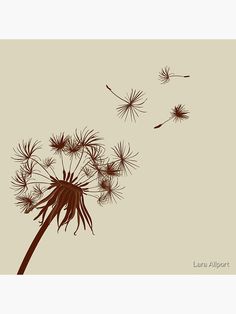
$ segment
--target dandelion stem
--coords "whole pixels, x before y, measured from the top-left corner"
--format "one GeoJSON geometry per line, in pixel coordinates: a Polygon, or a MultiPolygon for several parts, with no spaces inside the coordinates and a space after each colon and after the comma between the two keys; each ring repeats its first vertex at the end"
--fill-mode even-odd
{"type": "Polygon", "coordinates": [[[79,176],[79,175],[82,171],[90,162],[90,159],[88,162],[84,164],[84,167],[83,165],[79,172],[77,176],[79,176]]]}
{"type": "Polygon", "coordinates": [[[39,242],[47,228],[55,217],[57,213],[57,211],[52,210],[51,212],[46,219],[36,235],[31,244],[23,260],[17,273],[17,275],[23,275],[26,268],[37,246],[39,242]]]}
{"type": "Polygon", "coordinates": [[[52,171],[55,177],[57,178],[57,176],[53,168],[50,166],[50,168],[52,171]]]}
{"type": "Polygon", "coordinates": [[[92,178],[96,172],[95,170],[95,173],[89,178],[82,182],[80,182],[81,185],[85,183],[91,184],[90,183],[96,180],[98,180],[98,177],[94,178],[93,180],[89,181],[88,180],[92,178]]]}
{"type": "Polygon", "coordinates": [[[103,191],[88,191],[88,193],[101,193],[105,191],[103,191]]]}
{"type": "Polygon", "coordinates": [[[125,102],[128,102],[126,100],[120,97],[120,96],[113,92],[111,88],[107,85],[106,84],[107,89],[115,96],[121,100],[125,102]]]}
{"type": "Polygon", "coordinates": [[[77,169],[82,159],[84,151],[84,149],[83,147],[81,155],[77,164],[73,172],[74,172],[74,174],[77,169]]]}
{"type": "Polygon", "coordinates": [[[69,172],[71,171],[72,162],[73,160],[73,156],[72,156],[70,161],[69,172]]]}
{"type": "Polygon", "coordinates": [[[46,182],[28,182],[27,185],[32,184],[49,184],[49,185],[52,183],[46,182]]]}
{"type": "Polygon", "coordinates": [[[60,153],[60,156],[62,164],[63,169],[65,172],[64,162],[62,153],[60,153]]]}
{"type": "Polygon", "coordinates": [[[191,76],[189,75],[181,75],[171,74],[170,77],[178,77],[187,78],[191,76]]]}
{"type": "Polygon", "coordinates": [[[154,129],[157,128],[161,127],[162,125],[173,119],[173,117],[171,117],[162,123],[154,127],[154,129]]]}
{"type": "Polygon", "coordinates": [[[50,174],[44,166],[39,162],[35,159],[33,158],[31,158],[31,160],[38,164],[49,176],[50,178],[51,175],[50,174]]]}
{"type": "Polygon", "coordinates": [[[48,180],[51,180],[49,178],[39,173],[35,172],[32,172],[35,174],[45,178],[48,180]]]}
{"type": "Polygon", "coordinates": [[[85,194],[91,197],[95,197],[94,198],[98,199],[98,197],[90,194],[88,194],[87,193],[85,194]]]}

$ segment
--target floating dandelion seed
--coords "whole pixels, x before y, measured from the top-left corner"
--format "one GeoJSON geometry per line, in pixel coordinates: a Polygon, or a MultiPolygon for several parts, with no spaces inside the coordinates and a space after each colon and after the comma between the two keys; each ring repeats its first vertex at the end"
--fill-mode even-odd
{"type": "Polygon", "coordinates": [[[164,124],[172,120],[175,122],[176,122],[188,119],[189,118],[188,114],[189,112],[184,109],[184,105],[178,105],[174,107],[170,113],[170,118],[165,121],[162,123],[154,127],[154,129],[159,128],[164,124]]]}
{"type": "Polygon", "coordinates": [[[128,116],[129,116],[131,121],[135,122],[137,118],[138,118],[140,113],[144,113],[146,112],[142,110],[143,106],[142,106],[146,101],[148,99],[143,100],[144,94],[142,91],[138,91],[131,89],[131,93],[124,98],[121,98],[120,96],[113,92],[113,91],[107,84],[106,87],[114,96],[123,101],[124,103],[116,108],[118,115],[121,119],[124,118],[125,122],[128,116]]]}
{"type": "Polygon", "coordinates": [[[132,152],[129,143],[127,146],[123,143],[125,142],[120,142],[113,148],[112,148],[115,154],[114,164],[113,165],[117,166],[117,169],[119,169],[119,173],[126,175],[129,173],[131,174],[131,169],[135,169],[139,166],[136,163],[135,157],[136,157],[138,153],[135,154],[132,152]]]}
{"type": "Polygon", "coordinates": [[[177,75],[173,73],[170,73],[170,67],[165,66],[167,67],[161,69],[161,72],[159,72],[159,79],[161,82],[161,84],[165,84],[169,82],[170,80],[170,78],[174,77],[178,77],[187,78],[191,76],[187,75],[177,75]]]}
{"type": "Polygon", "coordinates": [[[86,205],[87,198],[91,197],[95,198],[100,205],[104,205],[113,202],[122,198],[122,189],[119,185],[118,180],[122,174],[126,174],[137,167],[135,158],[136,154],[131,151],[130,146],[120,142],[113,150],[115,153],[115,158],[109,158],[105,156],[105,149],[97,132],[93,130],[84,129],[81,133],[76,130],[73,137],[62,134],[54,135],[50,138],[49,145],[55,154],[56,158],[48,157],[43,159],[35,155],[39,142],[28,141],[18,145],[14,151],[15,155],[13,159],[20,163],[20,170],[16,174],[12,181],[12,186],[16,193],[16,205],[20,207],[24,213],[28,213],[38,209],[38,212],[33,220],[39,220],[40,228],[32,242],[21,264],[17,274],[23,274],[35,249],[44,233],[53,220],[57,219],[57,226],[58,232],[63,226],[66,230],[70,222],[74,219],[78,222],[74,234],[76,235],[81,223],[84,229],[89,228],[93,234],[93,223],[90,214],[86,205]],[[52,166],[58,159],[62,161],[61,173],[56,174],[52,166]],[[70,163],[68,169],[65,169],[63,158],[69,159],[70,163]]]}

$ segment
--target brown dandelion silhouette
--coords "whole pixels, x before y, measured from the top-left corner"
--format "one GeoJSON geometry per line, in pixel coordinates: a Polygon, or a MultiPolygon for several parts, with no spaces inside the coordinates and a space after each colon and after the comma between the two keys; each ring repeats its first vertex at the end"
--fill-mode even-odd
{"type": "Polygon", "coordinates": [[[170,71],[170,67],[165,66],[167,67],[161,69],[161,72],[159,72],[159,79],[161,82],[161,84],[165,84],[169,82],[171,78],[175,77],[179,77],[186,78],[190,77],[190,75],[178,75],[174,73],[171,73],[170,71]]]}
{"type": "Polygon", "coordinates": [[[123,189],[119,184],[120,177],[133,169],[137,167],[136,155],[132,152],[130,146],[120,142],[112,149],[115,154],[114,158],[106,156],[106,150],[98,133],[86,128],[82,131],[78,133],[76,129],[74,136],[69,136],[62,133],[58,135],[54,135],[50,136],[49,145],[55,155],[44,158],[42,158],[35,152],[42,148],[38,142],[24,141],[14,149],[14,155],[13,159],[20,164],[20,168],[12,179],[12,188],[14,189],[16,197],[16,205],[20,207],[23,212],[27,214],[35,210],[38,211],[33,220],[39,220],[40,228],[32,242],[21,264],[17,274],[23,274],[29,262],[31,257],[44,233],[55,217],[57,224],[57,228],[58,232],[63,226],[67,231],[68,224],[75,219],[77,224],[74,234],[76,235],[81,223],[85,231],[88,226],[93,235],[93,223],[86,202],[89,197],[95,198],[99,205],[105,205],[121,199],[123,189]],[[61,168],[60,172],[56,173],[53,165],[59,162],[60,160],[61,168]]]}
{"type": "Polygon", "coordinates": [[[184,105],[180,105],[182,104],[175,106],[170,113],[170,118],[165,121],[162,123],[154,127],[154,129],[159,128],[166,123],[172,120],[175,122],[176,122],[188,119],[189,118],[188,114],[189,112],[185,110],[184,105]]]}
{"type": "Polygon", "coordinates": [[[144,95],[143,91],[131,89],[131,90],[130,94],[128,94],[123,98],[118,95],[107,85],[106,86],[106,87],[113,95],[119,99],[124,102],[124,103],[117,107],[116,109],[118,113],[118,117],[125,120],[125,122],[129,116],[130,119],[132,123],[132,121],[136,122],[136,120],[139,116],[140,113],[147,113],[141,109],[144,109],[142,105],[146,102],[147,98],[143,100],[144,96],[144,95]]]}

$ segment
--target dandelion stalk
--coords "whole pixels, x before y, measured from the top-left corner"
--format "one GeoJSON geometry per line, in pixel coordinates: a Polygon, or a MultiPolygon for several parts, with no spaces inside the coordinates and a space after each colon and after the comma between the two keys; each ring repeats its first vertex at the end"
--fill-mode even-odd
{"type": "Polygon", "coordinates": [[[66,231],[69,224],[74,218],[77,222],[77,227],[73,234],[76,235],[81,223],[85,231],[88,226],[94,236],[93,222],[86,205],[87,197],[92,197],[96,199],[99,205],[104,205],[122,198],[122,194],[118,179],[119,175],[136,168],[134,157],[138,154],[133,154],[129,146],[120,143],[114,147],[115,157],[112,161],[104,156],[105,150],[103,146],[100,142],[101,138],[92,130],[85,129],[78,134],[77,132],[72,136],[67,136],[63,133],[56,136],[51,136],[49,144],[55,155],[57,155],[62,168],[62,177],[57,177],[51,166],[56,160],[48,156],[41,164],[41,158],[35,155],[36,150],[39,149],[37,140],[34,144],[31,140],[18,145],[14,151],[16,156],[13,159],[21,164],[20,168],[12,179],[12,187],[16,193],[16,205],[21,207],[22,211],[27,214],[35,210],[39,210],[34,220],[39,220],[40,228],[29,247],[17,273],[23,275],[30,260],[43,235],[55,217],[56,219],[58,232],[63,226],[66,231]],[[69,169],[66,173],[63,160],[63,156],[70,159],[69,169]],[[84,164],[77,175],[73,175],[83,159],[84,164]],[[70,173],[73,163],[76,159],[78,160],[74,172],[70,173]],[[38,175],[48,180],[48,182],[42,181],[37,181],[38,175]],[[51,176],[47,168],[49,168],[54,172],[55,177],[51,176]],[[42,168],[48,175],[41,174],[39,168],[42,168]],[[93,181],[97,181],[96,186],[90,186],[93,181]],[[81,182],[86,174],[87,178],[81,182]]]}
{"type": "Polygon", "coordinates": [[[57,213],[55,210],[50,213],[47,218],[42,225],[39,230],[32,242],[21,264],[17,273],[17,275],[23,275],[28,264],[39,242],[42,237],[50,224],[57,214],[57,213]]]}

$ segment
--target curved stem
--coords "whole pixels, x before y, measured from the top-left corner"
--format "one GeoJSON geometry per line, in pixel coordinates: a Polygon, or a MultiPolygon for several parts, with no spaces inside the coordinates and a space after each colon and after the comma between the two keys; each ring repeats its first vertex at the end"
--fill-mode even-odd
{"type": "Polygon", "coordinates": [[[44,166],[39,162],[35,159],[33,158],[31,158],[31,160],[38,164],[50,177],[51,175],[50,174],[44,166]]]}
{"type": "Polygon", "coordinates": [[[49,184],[49,185],[52,183],[46,182],[28,182],[27,185],[32,184],[49,184]]]}
{"type": "Polygon", "coordinates": [[[46,219],[38,232],[32,242],[23,260],[17,273],[17,275],[21,275],[25,273],[24,272],[35,250],[39,242],[47,228],[50,224],[52,220],[53,220],[57,213],[57,211],[53,211],[52,209],[52,212],[48,215],[47,219],[46,219]]]}
{"type": "Polygon", "coordinates": [[[42,177],[46,178],[46,179],[51,181],[52,180],[47,177],[39,173],[35,172],[33,172],[33,173],[42,177]]]}
{"type": "Polygon", "coordinates": [[[121,100],[125,102],[128,102],[126,100],[120,97],[120,96],[113,92],[111,88],[106,85],[107,89],[115,96],[121,100]]]}

